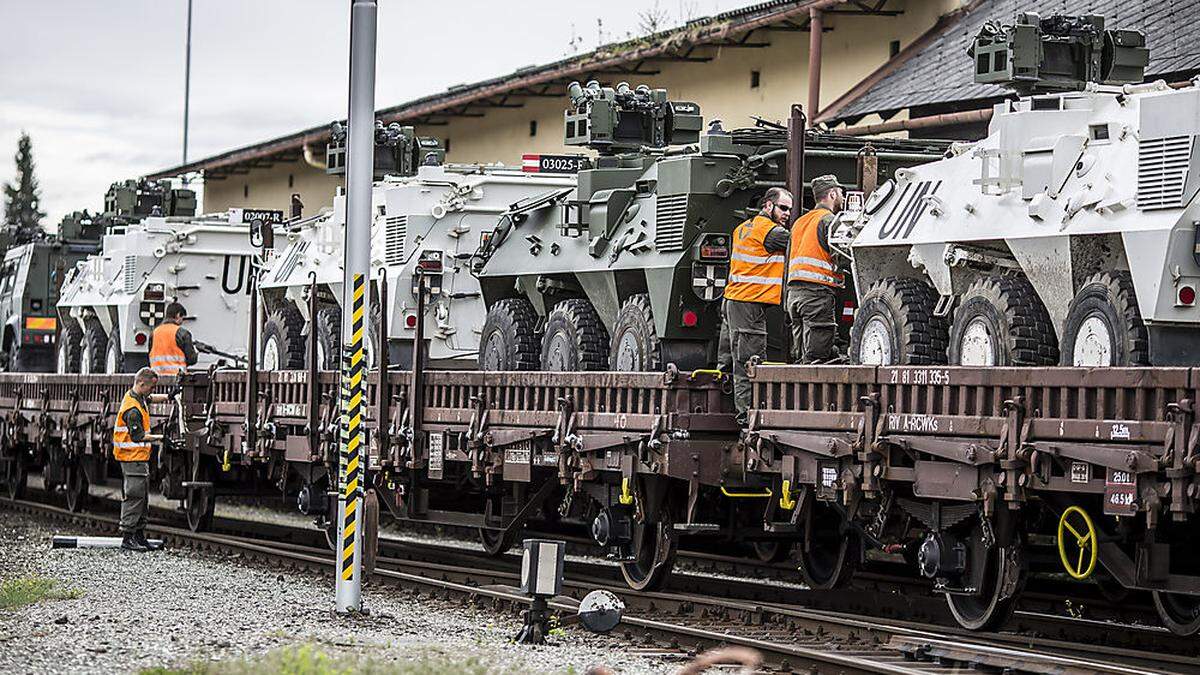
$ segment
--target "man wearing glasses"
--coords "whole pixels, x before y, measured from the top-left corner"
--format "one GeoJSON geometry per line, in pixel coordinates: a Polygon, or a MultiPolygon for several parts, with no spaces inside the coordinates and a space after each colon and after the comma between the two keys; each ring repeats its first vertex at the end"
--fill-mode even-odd
{"type": "Polygon", "coordinates": [[[837,298],[835,289],[844,286],[844,277],[838,270],[828,244],[829,229],[834,217],[844,207],[844,193],[835,176],[831,174],[817,177],[812,180],[811,187],[816,204],[814,209],[797,219],[792,228],[787,278],[788,282],[786,309],[792,324],[792,361],[798,363],[819,363],[831,361],[835,356],[834,345],[837,327],[837,298]]]}
{"type": "Polygon", "coordinates": [[[751,390],[746,371],[747,362],[754,356],[765,356],[767,345],[766,307],[781,304],[789,237],[787,226],[791,218],[794,197],[785,188],[773,187],[764,194],[759,213],[734,229],[729,275],[724,294],[722,334],[722,351],[727,347],[731,353],[735,400],[740,425],[746,423],[751,400],[751,390]]]}

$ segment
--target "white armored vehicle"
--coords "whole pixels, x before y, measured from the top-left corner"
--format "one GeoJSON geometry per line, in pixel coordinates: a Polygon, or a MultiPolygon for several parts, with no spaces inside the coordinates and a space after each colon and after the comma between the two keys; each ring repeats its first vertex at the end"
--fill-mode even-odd
{"type": "Polygon", "coordinates": [[[192,333],[200,349],[200,366],[223,358],[245,358],[249,323],[249,297],[256,253],[247,234],[252,226],[282,224],[283,212],[232,208],[226,213],[191,216],[154,215],[109,229],[103,237],[101,252],[81,261],[68,273],[61,290],[57,307],[62,328],[58,364],[59,372],[102,373],[131,372],[147,365],[151,331],[161,321],[167,303],[180,301],[187,311],[184,326],[192,333]]]}
{"type": "Polygon", "coordinates": [[[1051,365],[1110,366],[1135,365],[1195,365],[1200,363],[1200,313],[1195,304],[1200,280],[1200,206],[1195,200],[1200,180],[1200,85],[1174,89],[1161,82],[1140,84],[1149,56],[1139,31],[1106,30],[1100,16],[1041,18],[1023,13],[1014,26],[987,25],[976,38],[972,50],[977,82],[1007,83],[1023,95],[996,105],[985,140],[954,147],[945,160],[903,170],[869,196],[847,237],[860,301],[852,331],[851,358],[865,364],[1051,365]]]}
{"type": "MultiPolygon", "coordinates": [[[[375,364],[380,278],[387,273],[389,363],[409,364],[418,319],[413,280],[418,264],[441,273],[428,303],[423,329],[430,364],[473,369],[486,312],[478,282],[470,271],[470,258],[480,245],[481,237],[493,231],[497,220],[512,204],[535,195],[574,188],[577,157],[526,156],[525,169],[474,165],[439,165],[443,154],[435,139],[415,138],[410,127],[393,126],[376,128],[376,182],[374,186],[371,261],[372,316],[365,341],[368,363],[375,364]]],[[[318,368],[336,370],[340,339],[342,269],[346,198],[339,193],[331,211],[295,224],[289,231],[287,244],[276,251],[261,277],[260,287],[267,315],[260,340],[263,370],[304,368],[308,333],[315,325],[318,368]]],[[[331,172],[340,172],[343,131],[335,126],[327,163],[331,172]]]]}

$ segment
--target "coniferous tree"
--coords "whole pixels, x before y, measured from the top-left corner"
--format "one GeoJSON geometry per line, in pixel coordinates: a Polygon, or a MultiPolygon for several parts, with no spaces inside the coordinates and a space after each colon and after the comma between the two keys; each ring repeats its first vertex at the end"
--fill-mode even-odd
{"type": "Polygon", "coordinates": [[[39,210],[40,194],[38,183],[34,175],[34,165],[29,134],[22,133],[18,143],[15,159],[17,170],[15,186],[12,182],[4,185],[5,201],[5,228],[11,236],[11,244],[18,245],[42,236],[43,232],[41,221],[46,214],[39,210]]]}

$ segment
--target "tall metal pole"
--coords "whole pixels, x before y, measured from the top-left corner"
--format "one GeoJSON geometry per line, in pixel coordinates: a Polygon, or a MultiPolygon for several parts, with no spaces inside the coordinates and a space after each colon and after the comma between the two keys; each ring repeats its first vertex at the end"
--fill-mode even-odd
{"type": "Polygon", "coordinates": [[[808,89],[807,112],[810,124],[814,122],[819,112],[823,27],[823,16],[821,8],[813,7],[810,11],[810,39],[808,73],[808,89]]]}
{"type": "Polygon", "coordinates": [[[364,353],[365,318],[368,314],[371,211],[374,141],[374,102],[377,6],[376,0],[351,0],[350,73],[346,178],[346,215],[342,309],[342,355],[341,460],[339,502],[339,551],[336,587],[336,609],[340,613],[361,611],[363,498],[365,468],[363,419],[366,408],[366,361],[364,353]]]}
{"type": "MultiPolygon", "coordinates": [[[[192,19],[192,0],[188,0],[187,5],[186,43],[185,62],[185,86],[183,132],[182,165],[186,165],[188,156],[188,138],[190,95],[190,74],[192,19]]],[[[187,178],[185,173],[183,180],[186,186],[187,178]]]]}

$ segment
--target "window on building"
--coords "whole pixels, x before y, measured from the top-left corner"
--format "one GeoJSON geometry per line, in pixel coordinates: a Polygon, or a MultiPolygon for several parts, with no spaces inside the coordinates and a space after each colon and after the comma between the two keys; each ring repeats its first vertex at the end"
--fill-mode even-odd
{"type": "Polygon", "coordinates": [[[760,87],[760,71],[756,70],[752,70],[750,74],[750,85],[751,89],[760,87]]]}
{"type": "Polygon", "coordinates": [[[891,58],[897,56],[900,50],[900,40],[892,40],[889,45],[889,52],[891,58]]]}
{"type": "Polygon", "coordinates": [[[451,140],[448,136],[444,141],[444,151],[448,154],[451,149],[451,140]]]}
{"type": "Polygon", "coordinates": [[[244,184],[243,189],[243,196],[244,198],[248,198],[249,191],[249,187],[248,184],[244,184]]]}
{"type": "Polygon", "coordinates": [[[538,125],[536,120],[531,120],[529,124],[529,133],[530,137],[535,137],[537,134],[537,129],[538,125]]]}
{"type": "Polygon", "coordinates": [[[288,187],[289,189],[294,187],[294,175],[289,173],[288,178],[288,187]]]}

